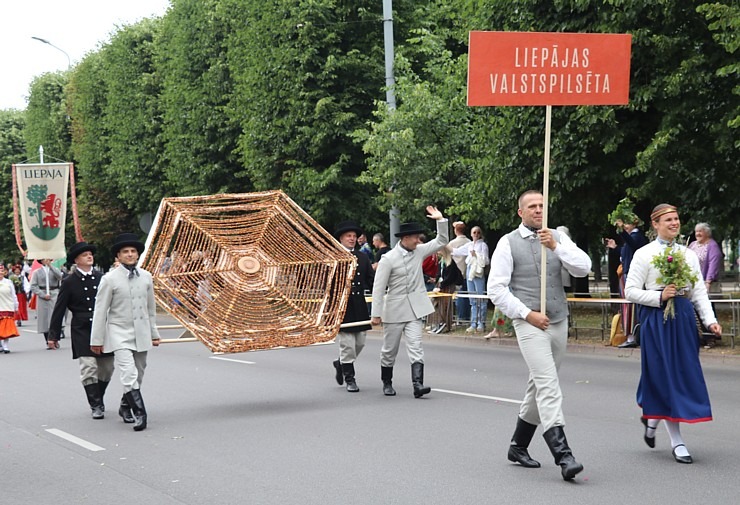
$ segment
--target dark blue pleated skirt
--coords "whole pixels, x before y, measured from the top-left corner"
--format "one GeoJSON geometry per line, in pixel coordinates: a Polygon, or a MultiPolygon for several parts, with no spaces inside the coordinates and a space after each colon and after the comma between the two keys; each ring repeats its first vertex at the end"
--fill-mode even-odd
{"type": "Polygon", "coordinates": [[[642,372],[637,391],[637,403],[641,406],[644,418],[663,419],[671,421],[693,423],[712,420],[710,401],[699,358],[699,338],[697,330],[696,317],[692,303],[685,297],[675,297],[675,320],[669,316],[665,322],[663,308],[639,306],[641,361],[642,372]]]}

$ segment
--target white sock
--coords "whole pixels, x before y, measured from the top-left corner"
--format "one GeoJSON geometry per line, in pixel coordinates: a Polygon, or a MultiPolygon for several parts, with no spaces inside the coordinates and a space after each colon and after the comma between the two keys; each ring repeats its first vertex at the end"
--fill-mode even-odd
{"type": "Polygon", "coordinates": [[[3,350],[8,350],[8,346],[7,339],[1,339],[0,342],[3,350]]]}
{"type": "Polygon", "coordinates": [[[647,427],[650,428],[645,431],[645,433],[646,437],[651,438],[655,438],[658,424],[659,424],[660,420],[658,419],[648,419],[647,422],[647,427]]]}
{"type": "Polygon", "coordinates": [[[690,454],[687,449],[682,438],[680,431],[680,427],[679,423],[665,420],[665,423],[671,443],[671,447],[674,448],[675,452],[677,456],[689,456],[690,454]]]}

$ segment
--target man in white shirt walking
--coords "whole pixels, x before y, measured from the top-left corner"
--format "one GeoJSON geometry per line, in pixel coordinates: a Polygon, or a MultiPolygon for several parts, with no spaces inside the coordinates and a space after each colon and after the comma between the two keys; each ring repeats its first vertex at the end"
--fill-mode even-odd
{"type": "Polygon", "coordinates": [[[520,408],[517,424],[508,453],[508,459],[529,468],[537,468],[541,465],[528,454],[528,447],[537,426],[542,423],[545,440],[565,480],[572,480],[584,467],[575,460],[565,437],[562,397],[558,376],[558,369],[566,350],[568,325],[567,303],[562,284],[561,267],[566,268],[574,277],[585,277],[591,269],[591,261],[588,255],[577,247],[566,235],[542,227],[544,202],[540,191],[529,190],[520,195],[518,213],[522,221],[518,228],[501,238],[493,254],[487,288],[488,294],[494,304],[507,316],[512,318],[520,349],[530,371],[526,392],[520,408]],[[541,312],[540,289],[542,244],[546,247],[547,263],[546,313],[541,312]]]}

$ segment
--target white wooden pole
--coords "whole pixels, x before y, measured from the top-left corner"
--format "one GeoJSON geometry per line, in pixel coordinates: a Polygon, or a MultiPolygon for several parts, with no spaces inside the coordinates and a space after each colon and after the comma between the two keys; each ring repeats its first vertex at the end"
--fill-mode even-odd
{"type": "MultiPolygon", "coordinates": [[[[548,212],[549,190],[550,147],[551,129],[551,105],[546,105],[546,112],[545,135],[544,159],[543,182],[543,215],[542,228],[548,228],[548,212]]],[[[547,249],[543,244],[541,247],[541,305],[540,312],[546,315],[547,259],[547,249]]]]}

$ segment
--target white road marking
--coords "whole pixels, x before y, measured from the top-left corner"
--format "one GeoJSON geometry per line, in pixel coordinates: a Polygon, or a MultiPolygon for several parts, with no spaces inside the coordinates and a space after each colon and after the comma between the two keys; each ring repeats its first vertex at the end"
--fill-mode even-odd
{"type": "Polygon", "coordinates": [[[60,430],[56,429],[46,429],[46,431],[51,434],[59,437],[91,451],[102,451],[106,450],[106,449],[97,445],[60,430]]]}
{"type": "Polygon", "coordinates": [[[211,356],[210,359],[214,359],[219,360],[228,361],[246,364],[256,364],[256,362],[235,359],[231,358],[227,358],[218,356],[211,356]]]}
{"type": "Polygon", "coordinates": [[[477,398],[490,400],[508,403],[517,404],[517,405],[521,404],[521,401],[512,399],[490,396],[470,393],[440,389],[433,388],[432,391],[462,396],[472,397],[477,398]]]}

